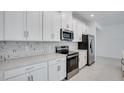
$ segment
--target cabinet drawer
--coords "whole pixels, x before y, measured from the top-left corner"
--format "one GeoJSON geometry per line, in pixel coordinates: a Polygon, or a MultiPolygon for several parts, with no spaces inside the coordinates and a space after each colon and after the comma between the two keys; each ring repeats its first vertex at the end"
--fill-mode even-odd
{"type": "Polygon", "coordinates": [[[34,70],[48,66],[47,65],[47,63],[45,62],[43,63],[41,63],[28,66],[17,68],[5,71],[4,74],[4,79],[6,79],[20,75],[34,70]]]}
{"type": "Polygon", "coordinates": [[[26,71],[25,72],[26,67],[22,67],[22,68],[13,69],[5,71],[4,74],[4,80],[5,80],[12,77],[25,73],[26,71]]]}
{"type": "Polygon", "coordinates": [[[38,69],[42,68],[47,66],[47,62],[45,62],[41,63],[32,65],[26,67],[25,71],[28,72],[38,69]]]}
{"type": "Polygon", "coordinates": [[[63,62],[66,62],[66,57],[61,57],[63,58],[60,58],[49,61],[49,65],[52,65],[63,62]]]}

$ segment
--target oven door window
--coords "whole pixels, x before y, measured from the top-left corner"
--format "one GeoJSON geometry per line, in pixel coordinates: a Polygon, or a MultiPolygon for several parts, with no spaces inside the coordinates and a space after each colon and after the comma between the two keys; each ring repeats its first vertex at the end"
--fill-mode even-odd
{"type": "Polygon", "coordinates": [[[67,59],[67,73],[71,72],[73,70],[78,68],[78,57],[76,57],[78,56],[67,59]]]}

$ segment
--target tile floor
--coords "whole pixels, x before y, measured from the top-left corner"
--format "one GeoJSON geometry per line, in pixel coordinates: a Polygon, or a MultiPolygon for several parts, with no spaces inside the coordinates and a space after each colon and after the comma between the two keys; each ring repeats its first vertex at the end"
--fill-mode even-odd
{"type": "Polygon", "coordinates": [[[124,79],[122,79],[121,64],[120,60],[116,59],[107,58],[97,57],[96,62],[90,66],[87,66],[80,70],[81,71],[69,80],[72,81],[119,81],[124,79]]]}

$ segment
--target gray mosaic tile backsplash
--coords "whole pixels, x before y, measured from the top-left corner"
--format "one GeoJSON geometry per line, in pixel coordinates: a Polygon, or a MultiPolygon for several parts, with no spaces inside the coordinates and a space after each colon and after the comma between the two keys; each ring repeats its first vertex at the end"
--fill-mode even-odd
{"type": "Polygon", "coordinates": [[[17,41],[19,42],[13,41],[4,41],[6,42],[0,41],[0,60],[1,62],[5,60],[9,60],[10,59],[23,57],[32,56],[43,54],[55,53],[55,46],[68,45],[70,50],[77,50],[77,43],[69,42],[29,42],[17,41]]]}

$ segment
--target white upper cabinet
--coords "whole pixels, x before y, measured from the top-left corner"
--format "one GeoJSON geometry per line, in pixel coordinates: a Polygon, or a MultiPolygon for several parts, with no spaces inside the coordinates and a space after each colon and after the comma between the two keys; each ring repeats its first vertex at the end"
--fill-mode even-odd
{"type": "Polygon", "coordinates": [[[3,40],[3,12],[0,12],[0,40],[3,40]]]}
{"type": "Polygon", "coordinates": [[[60,35],[61,21],[61,13],[60,12],[46,11],[48,12],[43,12],[43,41],[60,41],[60,35]]]}
{"type": "Polygon", "coordinates": [[[73,28],[74,34],[74,38],[73,42],[78,42],[79,41],[78,36],[77,23],[77,21],[74,17],[73,20],[73,28]]]}
{"type": "Polygon", "coordinates": [[[78,20],[77,23],[78,27],[77,25],[78,37],[78,41],[82,41],[83,28],[83,23],[82,25],[81,21],[78,20]]]}
{"type": "Polygon", "coordinates": [[[8,12],[5,12],[5,40],[10,40],[17,41],[15,40],[24,41],[26,40],[31,41],[42,41],[42,12],[34,11],[36,12],[32,11],[25,12],[21,11],[12,11],[8,12]]]}
{"type": "Polygon", "coordinates": [[[53,41],[60,41],[60,32],[61,26],[62,24],[60,23],[62,23],[61,20],[61,13],[59,12],[54,12],[53,17],[53,29],[54,37],[53,41]]]}
{"type": "Polygon", "coordinates": [[[62,14],[62,28],[68,29],[70,30],[74,29],[72,27],[72,12],[68,11],[63,11],[62,14]]]}
{"type": "Polygon", "coordinates": [[[26,34],[24,30],[24,25],[26,21],[24,19],[24,14],[25,16],[24,12],[20,11],[15,11],[11,12],[13,11],[7,11],[9,12],[5,12],[5,40],[26,40],[26,34]]]}
{"type": "Polygon", "coordinates": [[[83,41],[82,40],[82,35],[84,31],[85,27],[85,24],[76,18],[73,18],[73,26],[74,36],[74,40],[72,41],[77,42],[83,41]]]}
{"type": "Polygon", "coordinates": [[[40,28],[40,12],[37,11],[33,12],[35,11],[31,11],[27,12],[27,28],[28,36],[27,40],[32,41],[39,41],[41,37],[41,40],[42,38],[42,34],[41,33],[39,32],[43,30],[41,29],[40,28]],[[41,34],[41,36],[39,35],[41,34]]]}
{"type": "Polygon", "coordinates": [[[43,41],[52,41],[51,37],[52,39],[52,18],[53,12],[43,12],[43,41]]]}

